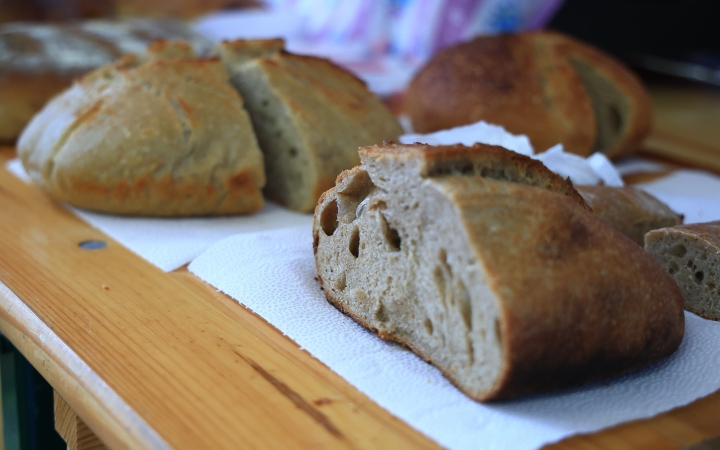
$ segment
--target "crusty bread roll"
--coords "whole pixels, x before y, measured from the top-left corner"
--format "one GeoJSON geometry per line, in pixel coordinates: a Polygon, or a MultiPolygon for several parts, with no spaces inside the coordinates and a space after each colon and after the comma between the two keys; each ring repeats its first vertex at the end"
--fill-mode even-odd
{"type": "Polygon", "coordinates": [[[686,309],[704,318],[713,320],[720,321],[720,221],[670,227],[652,231],[645,236],[645,250],[649,252],[655,260],[663,266],[674,279],[680,288],[684,297],[686,309]]]}
{"type": "Polygon", "coordinates": [[[228,75],[219,59],[182,59],[194,55],[189,45],[160,42],[150,47],[146,61],[131,54],[114,64],[86,75],[66,91],[52,100],[29,124],[19,139],[18,154],[32,179],[54,198],[82,208],[118,214],[154,216],[181,216],[247,213],[259,210],[263,204],[261,189],[265,182],[262,157],[241,98],[228,81],[228,75]]]}
{"type": "Polygon", "coordinates": [[[397,138],[403,131],[394,115],[366,87],[362,81],[325,59],[296,55],[283,51],[283,40],[272,40],[224,42],[215,49],[231,75],[231,81],[243,97],[265,158],[267,182],[264,192],[269,199],[295,210],[306,212],[313,210],[320,195],[332,186],[337,174],[358,164],[357,147],[364,145],[370,145],[397,138]]]}
{"type": "Polygon", "coordinates": [[[575,186],[578,192],[592,209],[594,213],[641,246],[644,246],[644,236],[648,231],[682,224],[683,217],[673,211],[666,205],[654,197],[642,191],[629,187],[593,186],[575,186]]]}
{"type": "Polygon", "coordinates": [[[599,151],[613,157],[635,149],[650,130],[650,109],[648,97],[638,79],[620,63],[597,49],[566,36],[551,32],[529,32],[515,35],[484,36],[439,52],[422,68],[409,85],[405,98],[405,110],[412,120],[413,128],[418,132],[425,133],[484,120],[501,125],[514,134],[526,134],[537,149],[541,151],[561,142],[567,151],[581,155],[599,151]]]}
{"type": "Polygon", "coordinates": [[[383,338],[402,343],[436,366],[469,397],[483,401],[561,388],[624,373],[673,353],[681,342],[684,330],[682,297],[676,284],[642,248],[592,214],[569,182],[550,172],[539,162],[501,148],[477,144],[473,146],[388,145],[360,148],[361,165],[338,176],[336,187],[325,193],[316,208],[313,233],[318,275],[329,302],[383,338]]]}
{"type": "Polygon", "coordinates": [[[131,53],[143,54],[150,43],[157,39],[175,40],[182,39],[192,41],[197,50],[205,50],[208,44],[203,38],[193,32],[182,22],[167,20],[129,19],[121,21],[93,20],[61,25],[56,24],[14,23],[0,25],[0,141],[12,141],[16,139],[24,127],[51,97],[69,87],[73,80],[92,70],[111,63],[124,54],[131,53]]]}

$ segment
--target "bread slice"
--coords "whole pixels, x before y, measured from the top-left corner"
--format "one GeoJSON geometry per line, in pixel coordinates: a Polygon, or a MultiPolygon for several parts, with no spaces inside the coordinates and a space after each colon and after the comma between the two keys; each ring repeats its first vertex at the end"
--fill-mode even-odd
{"type": "Polygon", "coordinates": [[[221,57],[231,75],[231,81],[244,98],[260,145],[265,155],[267,182],[264,192],[269,199],[296,210],[306,212],[313,210],[320,195],[332,186],[337,174],[358,164],[357,147],[379,143],[387,139],[396,139],[403,131],[393,114],[366,88],[363,82],[325,59],[292,54],[282,51],[282,40],[224,42],[214,51],[221,57]]]}
{"type": "Polygon", "coordinates": [[[657,262],[661,264],[674,279],[680,288],[684,297],[686,309],[704,318],[713,320],[720,321],[720,221],[671,227],[652,231],[645,236],[645,248],[657,262]]]}
{"type": "Polygon", "coordinates": [[[253,213],[263,206],[261,189],[265,183],[262,156],[241,98],[228,81],[229,76],[218,59],[195,59],[188,44],[160,42],[150,47],[148,57],[128,55],[116,63],[102,68],[85,76],[53,100],[32,120],[19,139],[18,154],[33,181],[54,198],[81,208],[117,214],[152,216],[187,216],[253,213]]]}
{"type": "Polygon", "coordinates": [[[673,211],[666,205],[654,197],[642,191],[629,187],[593,186],[577,186],[576,190],[591,207],[594,213],[641,246],[644,246],[644,236],[648,231],[682,224],[683,217],[673,211]]]}
{"type": "Polygon", "coordinates": [[[387,144],[360,148],[361,165],[338,176],[336,187],[323,194],[315,213],[313,233],[318,275],[329,302],[383,338],[402,343],[439,368],[460,389],[474,399],[483,401],[566,387],[630,371],[674,352],[681,342],[684,329],[682,298],[676,284],[646,252],[592,213],[569,182],[550,172],[541,163],[501,148],[477,144],[473,147],[387,144]]]}
{"type": "Polygon", "coordinates": [[[416,131],[425,133],[472,123],[482,120],[501,125],[514,134],[526,134],[536,149],[542,151],[561,142],[567,151],[585,156],[597,151],[614,157],[637,148],[650,129],[650,107],[648,97],[641,83],[627,68],[610,56],[591,46],[555,32],[542,31],[479,37],[439,52],[421,69],[410,83],[405,96],[405,109],[416,131]]]}

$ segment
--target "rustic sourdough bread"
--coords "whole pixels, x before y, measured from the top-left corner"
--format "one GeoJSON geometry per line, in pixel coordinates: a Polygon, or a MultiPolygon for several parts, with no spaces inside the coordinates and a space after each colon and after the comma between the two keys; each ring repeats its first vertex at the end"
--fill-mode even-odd
{"type": "Polygon", "coordinates": [[[657,262],[661,264],[675,280],[682,292],[685,302],[685,309],[707,319],[720,321],[720,221],[671,227],[652,231],[645,236],[645,248],[657,262]]]}
{"type": "Polygon", "coordinates": [[[484,120],[501,125],[514,134],[526,134],[537,149],[541,151],[561,142],[567,151],[584,156],[598,150],[612,157],[635,149],[649,131],[650,123],[649,101],[642,85],[632,73],[611,57],[592,47],[566,36],[551,32],[534,32],[511,35],[483,36],[437,53],[418,73],[409,85],[405,98],[405,108],[417,132],[425,133],[484,120]]]}
{"type": "Polygon", "coordinates": [[[561,388],[624,373],[671,354],[680,344],[684,330],[682,299],[677,285],[645,251],[592,213],[569,182],[547,170],[541,163],[501,148],[477,144],[473,146],[386,145],[360,148],[361,165],[338,176],[336,187],[323,194],[315,212],[313,240],[319,278],[329,302],[381,337],[403,343],[438,368],[469,397],[483,401],[561,388]]]}
{"type": "Polygon", "coordinates": [[[332,186],[337,174],[358,164],[357,147],[379,143],[387,139],[395,139],[403,132],[398,121],[379,99],[369,92],[363,82],[325,59],[291,54],[283,51],[283,40],[224,42],[214,50],[222,59],[231,76],[231,81],[244,98],[260,145],[265,155],[267,182],[264,192],[268,198],[290,208],[305,212],[313,210],[320,195],[332,186]]]}
{"type": "Polygon", "coordinates": [[[218,59],[184,59],[194,54],[188,44],[159,42],[150,47],[147,59],[128,54],[117,63],[90,73],[54,99],[32,120],[19,139],[18,154],[32,179],[54,198],[79,207],[108,213],[154,216],[181,216],[247,213],[259,210],[263,204],[261,189],[265,182],[262,157],[241,98],[228,81],[228,75],[218,59]]]}
{"type": "Polygon", "coordinates": [[[642,191],[629,187],[593,186],[575,186],[578,192],[592,209],[594,213],[641,246],[644,246],[644,236],[648,231],[682,224],[683,217],[675,213],[666,205],[652,196],[642,191]]]}
{"type": "Polygon", "coordinates": [[[156,39],[179,40],[190,40],[197,50],[204,50],[208,45],[206,40],[193,32],[183,22],[170,20],[126,19],[120,21],[98,20],[83,21],[67,24],[13,23],[0,25],[0,141],[14,141],[33,116],[55,95],[71,86],[73,80],[97,68],[111,63],[126,53],[144,53],[148,45],[156,39]]]}

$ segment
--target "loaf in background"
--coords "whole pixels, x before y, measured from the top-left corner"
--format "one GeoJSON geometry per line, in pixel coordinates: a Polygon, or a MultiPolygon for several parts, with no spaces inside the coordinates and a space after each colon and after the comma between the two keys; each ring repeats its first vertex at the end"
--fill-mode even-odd
{"type": "Polygon", "coordinates": [[[259,210],[263,204],[261,189],[265,183],[262,156],[241,98],[228,81],[228,75],[219,59],[196,59],[190,44],[159,42],[150,47],[147,58],[128,55],[116,63],[97,70],[83,77],[69,89],[49,102],[25,129],[18,143],[18,154],[33,181],[55,199],[81,208],[116,214],[152,216],[187,216],[249,213],[259,210]]]}
{"type": "Polygon", "coordinates": [[[402,343],[438,368],[468,396],[482,401],[558,389],[631,371],[671,354],[679,347],[684,331],[683,301],[677,285],[643,249],[592,213],[570,183],[529,158],[498,147],[477,144],[473,146],[386,145],[360,148],[361,165],[338,176],[336,187],[325,193],[317,206],[313,227],[314,247],[319,278],[329,302],[381,337],[402,343]]]}
{"type": "Polygon", "coordinates": [[[680,288],[685,300],[685,309],[707,319],[720,321],[720,221],[678,226],[651,231],[645,237],[645,248],[659,264],[661,264],[674,279],[680,288]]]}
{"type": "Polygon", "coordinates": [[[501,125],[511,133],[527,135],[536,149],[543,151],[560,142],[567,151],[585,156],[598,150],[612,158],[636,149],[650,130],[650,107],[647,94],[637,77],[614,58],[589,45],[555,32],[543,31],[511,35],[481,36],[437,53],[416,75],[407,89],[404,106],[415,131],[425,133],[472,123],[482,120],[501,125]]]}
{"type": "Polygon", "coordinates": [[[119,21],[99,20],[82,21],[68,24],[12,23],[0,25],[0,141],[10,142],[15,140],[29,121],[45,104],[50,98],[71,86],[73,80],[95,69],[113,62],[126,53],[144,54],[148,45],[157,39],[174,40],[186,40],[192,42],[197,51],[205,51],[209,45],[206,40],[193,32],[183,22],[172,20],[127,19],[119,21]]]}

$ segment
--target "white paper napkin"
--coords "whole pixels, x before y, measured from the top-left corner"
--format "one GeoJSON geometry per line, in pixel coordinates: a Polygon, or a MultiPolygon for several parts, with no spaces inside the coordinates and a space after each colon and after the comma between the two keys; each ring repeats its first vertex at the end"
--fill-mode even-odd
{"type": "Polygon", "coordinates": [[[218,242],[191,263],[188,269],[199,277],[237,300],[261,316],[381,406],[442,445],[455,449],[533,449],[575,434],[592,432],[623,422],[648,417],[691,402],[720,388],[720,323],[704,320],[686,312],[686,334],[680,349],[671,357],[633,374],[580,388],[497,403],[483,404],[472,401],[457,390],[434,368],[400,346],[385,342],[363,329],[328,303],[315,279],[316,273],[312,251],[310,226],[233,236],[218,242]]]}
{"type": "Polygon", "coordinates": [[[648,183],[639,184],[634,186],[649,193],[665,203],[673,210],[685,216],[684,220],[685,224],[720,220],[720,177],[708,172],[697,170],[682,169],[648,183]]]}
{"type": "MultiPolygon", "coordinates": [[[[87,222],[164,271],[172,271],[188,263],[217,241],[235,234],[312,224],[311,214],[300,214],[267,202],[265,207],[257,214],[221,217],[187,218],[145,218],[116,216],[85,211],[65,205],[70,210],[87,222]]],[[[7,170],[28,183],[32,183],[18,158],[7,162],[7,170]]]]}

